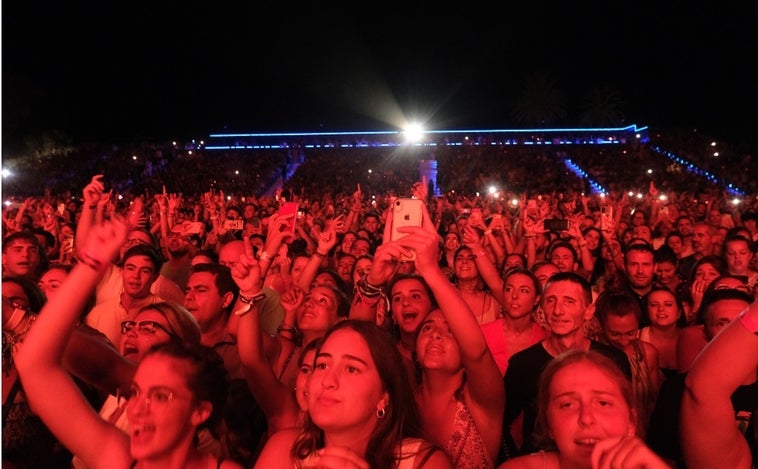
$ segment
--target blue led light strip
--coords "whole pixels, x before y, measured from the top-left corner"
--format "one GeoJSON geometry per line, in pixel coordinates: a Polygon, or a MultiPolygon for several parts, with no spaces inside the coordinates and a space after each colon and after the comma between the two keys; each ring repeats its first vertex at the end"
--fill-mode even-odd
{"type": "Polygon", "coordinates": [[[681,165],[689,172],[705,178],[707,180],[717,185],[724,185],[727,192],[732,195],[744,197],[745,192],[731,183],[720,182],[718,178],[710,172],[699,167],[693,163],[669,151],[663,149],[657,146],[653,146],[651,149],[657,153],[665,156],[671,160],[681,165]]]}
{"type": "Polygon", "coordinates": [[[606,195],[608,191],[599,183],[597,181],[590,177],[588,173],[575,163],[569,158],[566,158],[564,161],[567,168],[580,178],[587,180],[594,194],[599,194],[606,195]]]}

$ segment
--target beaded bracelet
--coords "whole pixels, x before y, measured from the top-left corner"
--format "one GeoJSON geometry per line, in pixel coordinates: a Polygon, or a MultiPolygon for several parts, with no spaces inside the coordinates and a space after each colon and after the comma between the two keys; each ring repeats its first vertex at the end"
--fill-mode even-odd
{"type": "Polygon", "coordinates": [[[356,284],[356,288],[358,292],[364,297],[369,298],[374,298],[379,297],[383,292],[383,288],[372,285],[367,281],[366,277],[364,277],[356,284]]]}

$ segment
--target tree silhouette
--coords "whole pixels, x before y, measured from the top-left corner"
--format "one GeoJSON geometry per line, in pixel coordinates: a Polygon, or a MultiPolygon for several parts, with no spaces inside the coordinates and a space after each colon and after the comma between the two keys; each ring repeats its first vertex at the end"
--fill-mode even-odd
{"type": "Polygon", "coordinates": [[[580,116],[580,125],[590,127],[613,127],[622,125],[626,119],[621,109],[625,103],[616,90],[608,86],[594,89],[583,99],[582,108],[580,116]]]}
{"type": "Polygon", "coordinates": [[[546,127],[554,123],[565,119],[567,114],[564,94],[558,89],[557,82],[547,73],[538,72],[526,76],[521,89],[521,95],[516,98],[512,115],[515,120],[522,124],[538,127],[546,127]]]}

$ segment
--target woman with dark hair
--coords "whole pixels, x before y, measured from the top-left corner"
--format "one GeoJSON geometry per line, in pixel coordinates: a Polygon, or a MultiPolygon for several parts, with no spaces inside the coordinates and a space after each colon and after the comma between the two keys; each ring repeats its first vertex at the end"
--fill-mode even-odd
{"type": "Polygon", "coordinates": [[[415,468],[453,468],[445,453],[423,438],[417,409],[413,401],[413,392],[401,365],[401,360],[389,334],[371,322],[359,320],[346,320],[335,324],[325,335],[316,353],[315,366],[308,382],[308,411],[303,428],[285,429],[270,436],[256,463],[255,468],[270,469],[300,467],[347,467],[384,469],[415,468]]]}
{"type": "Polygon", "coordinates": [[[674,292],[663,286],[655,286],[645,295],[644,300],[650,325],[642,328],[639,335],[639,339],[652,344],[658,351],[659,365],[664,376],[669,377],[678,373],[677,356],[677,344],[682,325],[681,320],[683,314],[682,305],[674,292]]]}
{"type": "Polygon", "coordinates": [[[634,397],[630,382],[616,364],[606,356],[594,351],[570,350],[552,360],[541,374],[538,391],[538,412],[536,426],[541,451],[511,459],[500,465],[498,469],[592,469],[608,467],[627,469],[669,469],[668,465],[653,452],[638,436],[638,423],[634,405],[634,397]]]}
{"type": "MultiPolygon", "coordinates": [[[[53,434],[90,468],[170,467],[203,467],[238,468],[242,466],[230,461],[220,461],[195,447],[197,431],[205,427],[214,427],[221,415],[227,394],[228,378],[221,359],[212,349],[173,340],[148,352],[139,363],[130,388],[126,411],[130,426],[129,435],[101,418],[85,400],[61,364],[75,322],[82,306],[125,239],[131,226],[116,216],[102,224],[93,226],[81,247],[79,261],[67,278],[56,297],[47,304],[29,332],[27,341],[17,355],[17,365],[29,402],[53,434]]],[[[143,328],[139,323],[131,327],[143,328]]]]}
{"type": "Polygon", "coordinates": [[[694,324],[696,320],[696,314],[699,308],[705,291],[711,282],[718,277],[728,273],[728,267],[725,259],[720,256],[714,255],[709,255],[701,258],[695,263],[689,273],[686,290],[689,295],[684,303],[686,318],[686,323],[690,325],[694,324]]]}
{"type": "Polygon", "coordinates": [[[635,398],[635,407],[638,413],[640,435],[644,436],[651,415],[656,401],[663,375],[658,364],[658,350],[651,344],[639,339],[642,311],[639,303],[636,298],[626,291],[615,292],[607,289],[597,297],[595,304],[595,315],[598,319],[602,328],[601,342],[616,347],[626,353],[631,367],[632,375],[632,382],[635,398]]]}
{"type": "Polygon", "coordinates": [[[533,320],[533,314],[540,302],[542,287],[537,277],[530,271],[524,268],[511,268],[505,275],[502,284],[503,317],[481,326],[487,344],[503,377],[508,365],[508,361],[512,355],[540,341],[549,335],[549,329],[543,328],[533,320]]]}

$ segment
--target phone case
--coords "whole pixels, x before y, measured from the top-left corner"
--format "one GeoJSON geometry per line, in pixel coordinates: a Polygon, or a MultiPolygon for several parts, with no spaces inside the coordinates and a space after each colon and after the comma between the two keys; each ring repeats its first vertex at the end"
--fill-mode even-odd
{"type": "Polygon", "coordinates": [[[279,208],[279,215],[291,215],[291,219],[288,219],[289,223],[287,226],[287,231],[293,234],[295,230],[295,226],[299,204],[296,202],[286,202],[279,208]]]}
{"type": "Polygon", "coordinates": [[[422,226],[422,207],[423,201],[419,199],[405,198],[399,198],[394,201],[392,207],[392,228],[390,237],[390,241],[394,241],[406,235],[397,231],[398,228],[406,226],[422,226]]]}

